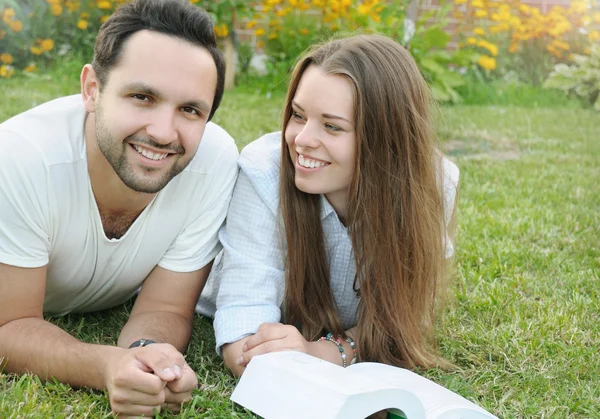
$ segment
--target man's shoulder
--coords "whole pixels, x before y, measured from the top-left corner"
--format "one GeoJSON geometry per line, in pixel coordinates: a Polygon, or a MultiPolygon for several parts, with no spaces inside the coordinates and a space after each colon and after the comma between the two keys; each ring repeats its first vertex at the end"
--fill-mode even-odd
{"type": "Polygon", "coordinates": [[[47,165],[70,162],[80,159],[84,151],[84,141],[83,126],[85,118],[85,111],[80,95],[73,95],[52,100],[28,110],[11,118],[0,124],[0,150],[4,147],[16,147],[25,148],[28,153],[38,153],[47,165]]]}
{"type": "Polygon", "coordinates": [[[197,151],[192,161],[185,170],[189,172],[210,174],[216,172],[222,172],[232,170],[236,170],[236,164],[239,154],[235,141],[231,135],[224,129],[213,122],[209,122],[206,126],[203,136],[197,151]]]}

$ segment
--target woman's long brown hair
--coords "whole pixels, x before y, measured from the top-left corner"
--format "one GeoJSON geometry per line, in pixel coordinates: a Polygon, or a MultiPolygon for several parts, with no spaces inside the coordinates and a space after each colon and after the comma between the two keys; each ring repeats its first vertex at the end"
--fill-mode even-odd
{"type": "MultiPolygon", "coordinates": [[[[328,73],[347,77],[353,86],[356,151],[355,171],[349,189],[347,224],[353,245],[357,274],[355,285],[359,287],[360,297],[355,334],[359,360],[380,362],[410,368],[443,365],[444,361],[437,356],[433,343],[433,329],[436,306],[445,274],[444,240],[445,232],[441,177],[441,159],[434,147],[429,111],[432,104],[428,88],[413,59],[405,49],[391,39],[376,35],[361,35],[332,41],[312,49],[297,65],[292,76],[284,110],[283,133],[292,114],[291,104],[302,76],[308,66],[316,66],[328,73]]],[[[294,167],[282,132],[280,200],[287,251],[284,308],[286,322],[296,325],[307,339],[314,340],[326,331],[344,335],[330,284],[330,274],[320,217],[320,196],[305,193],[296,188],[294,167]]]]}

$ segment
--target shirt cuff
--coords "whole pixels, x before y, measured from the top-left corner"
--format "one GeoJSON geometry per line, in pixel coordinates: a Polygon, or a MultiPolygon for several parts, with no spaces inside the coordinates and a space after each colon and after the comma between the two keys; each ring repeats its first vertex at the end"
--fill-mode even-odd
{"type": "Polygon", "coordinates": [[[213,325],[215,330],[216,348],[217,354],[222,355],[222,346],[226,344],[235,342],[246,336],[256,333],[260,325],[264,323],[276,323],[281,321],[281,312],[280,308],[272,305],[256,305],[254,306],[236,306],[224,307],[217,310],[213,325]]]}

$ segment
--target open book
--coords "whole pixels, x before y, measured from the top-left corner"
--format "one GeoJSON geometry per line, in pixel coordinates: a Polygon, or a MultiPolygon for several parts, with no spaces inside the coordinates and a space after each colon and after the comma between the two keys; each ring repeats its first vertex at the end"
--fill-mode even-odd
{"type": "Polygon", "coordinates": [[[230,399],[266,419],[314,419],[321,418],[362,419],[374,413],[388,409],[389,417],[415,419],[499,419],[493,415],[457,394],[411,371],[378,363],[357,363],[345,368],[300,352],[290,351],[280,351],[254,357],[248,365],[230,399]]]}

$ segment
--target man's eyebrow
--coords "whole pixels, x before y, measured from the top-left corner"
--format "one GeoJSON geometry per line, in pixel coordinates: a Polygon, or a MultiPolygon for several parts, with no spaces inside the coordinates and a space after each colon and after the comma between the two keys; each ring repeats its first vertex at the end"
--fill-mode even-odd
{"type": "Polygon", "coordinates": [[[154,97],[160,99],[163,97],[158,91],[147,85],[143,83],[135,82],[125,85],[122,89],[123,92],[132,92],[146,94],[154,97]]]}
{"type": "MultiPolygon", "coordinates": [[[[339,116],[331,114],[322,114],[322,117],[329,119],[342,120],[352,125],[352,122],[346,118],[339,116]]],[[[292,100],[292,105],[300,110],[304,112],[304,110],[297,102],[293,101],[292,100]]]]}
{"type": "MultiPolygon", "coordinates": [[[[122,90],[125,92],[132,92],[144,94],[151,96],[158,99],[163,99],[163,97],[158,91],[147,85],[143,83],[136,82],[125,85],[122,90]]],[[[196,108],[203,113],[208,113],[211,111],[211,107],[205,100],[195,101],[191,100],[180,105],[183,107],[191,107],[196,108]]]]}

